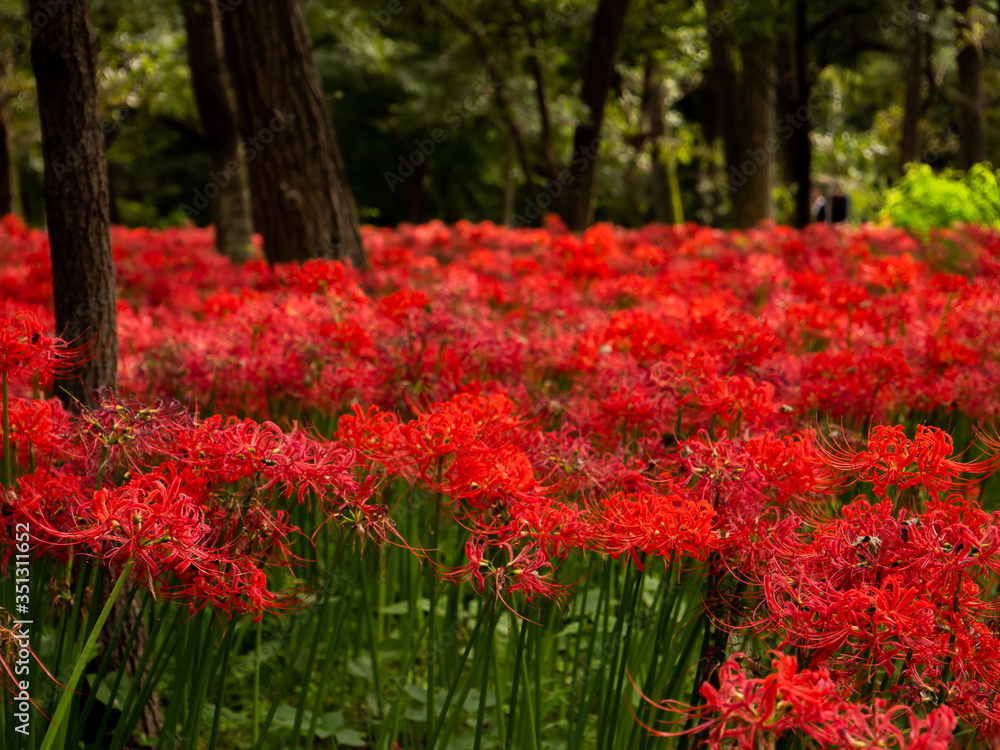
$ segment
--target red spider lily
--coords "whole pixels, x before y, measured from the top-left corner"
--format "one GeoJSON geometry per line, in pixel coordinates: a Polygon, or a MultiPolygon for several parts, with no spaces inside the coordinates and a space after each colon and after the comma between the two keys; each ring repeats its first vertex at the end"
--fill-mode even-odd
{"type": "Polygon", "coordinates": [[[856,450],[847,445],[824,446],[818,451],[822,461],[832,469],[853,474],[855,479],[871,483],[877,497],[887,497],[887,489],[893,485],[899,493],[913,486],[921,486],[934,497],[942,492],[952,492],[970,486],[976,480],[959,478],[961,474],[985,475],[996,469],[995,461],[961,462],[949,458],[954,451],[951,437],[945,430],[918,424],[915,437],[911,442],[906,436],[903,426],[874,425],[870,430],[866,450],[856,450]]]}
{"type": "MultiPolygon", "coordinates": [[[[814,673],[824,669],[835,690],[816,703],[852,737],[854,724],[878,725],[889,704],[842,705],[857,688],[908,706],[891,724],[918,747],[935,746],[951,729],[941,704],[986,737],[996,735],[1000,620],[995,595],[999,573],[997,518],[980,507],[969,485],[997,464],[990,458],[963,461],[941,430],[872,432],[867,445],[844,439],[821,445],[804,429],[823,412],[857,426],[959,411],[976,420],[1000,415],[1000,297],[1000,234],[977,228],[932,233],[926,243],[891,228],[793,230],[769,225],[734,234],[692,225],[623,230],[600,224],[578,238],[556,222],[528,231],[466,222],[363,230],[372,268],[363,274],[328,260],[272,269],[258,260],[237,268],[211,252],[210,231],[113,229],[116,269],[123,283],[119,322],[122,392],[149,394],[148,404],[107,396],[77,423],[56,407],[26,401],[33,364],[25,365],[13,385],[11,424],[17,471],[29,471],[2,500],[0,541],[10,540],[10,523],[31,521],[35,553],[61,559],[84,553],[113,560],[134,553],[154,578],[140,582],[163,597],[255,613],[287,605],[266,590],[272,568],[297,565],[288,504],[301,501],[364,547],[390,544],[425,554],[398,519],[393,499],[402,480],[435,497],[434,511],[473,543],[461,571],[437,570],[496,601],[563,595],[559,574],[568,560],[598,554],[711,556],[711,564],[687,567],[738,580],[747,618],[705,615],[761,643],[798,648],[814,673]],[[871,483],[884,501],[842,503],[839,481],[871,483]],[[335,439],[321,439],[341,413],[335,439]]],[[[7,220],[0,228],[0,318],[14,321],[22,310],[51,331],[49,264],[44,235],[7,220]]],[[[769,683],[776,721],[787,715],[777,687],[798,696],[799,682],[786,676],[769,683]]],[[[980,440],[990,454],[1000,453],[1000,437],[980,440]]]]}
{"type": "Polygon", "coordinates": [[[949,707],[936,708],[923,718],[904,705],[888,705],[878,698],[869,706],[850,702],[842,698],[828,670],[800,670],[794,657],[777,653],[772,665],[773,671],[765,677],[753,678],[746,675],[745,656],[736,654],[719,668],[719,687],[706,682],[700,689],[706,705],[698,709],[690,709],[672,702],[658,704],[660,708],[692,716],[698,724],[687,732],[653,731],[662,737],[707,732],[709,747],[737,747],[749,750],[759,747],[773,747],[776,740],[790,734],[806,737],[820,747],[850,750],[867,747],[947,750],[957,721],[949,707]],[[906,733],[898,725],[905,720],[910,731],[906,733]]]}
{"type": "Polygon", "coordinates": [[[378,304],[380,311],[396,324],[402,324],[410,320],[417,311],[423,311],[430,308],[430,298],[424,292],[407,289],[403,289],[395,293],[381,299],[378,304]]]}
{"type": "Polygon", "coordinates": [[[295,290],[305,293],[320,292],[355,303],[364,299],[364,294],[355,282],[352,271],[339,262],[320,259],[312,259],[300,264],[281,265],[277,271],[278,278],[295,290]]]}
{"type": "Polygon", "coordinates": [[[985,732],[1000,719],[988,686],[1000,681],[1000,673],[991,654],[1000,654],[1000,640],[987,623],[994,623],[997,610],[988,593],[1000,572],[1000,535],[996,520],[965,501],[966,514],[953,512],[944,500],[933,500],[925,513],[916,516],[903,509],[894,514],[888,499],[874,506],[860,500],[842,509],[842,517],[819,526],[811,541],[779,546],[766,542],[773,554],[765,563],[760,583],[765,604],[754,627],[781,636],[782,643],[811,651],[814,659],[836,667],[842,679],[864,683],[874,679],[877,669],[892,677],[901,669],[915,697],[925,693],[947,697],[948,703],[963,719],[985,732]]]}
{"type": "Polygon", "coordinates": [[[465,546],[467,563],[455,570],[444,570],[445,577],[455,581],[469,581],[480,594],[490,593],[513,613],[517,613],[507,600],[513,595],[521,594],[529,604],[538,596],[559,601],[567,594],[566,589],[554,580],[552,566],[544,552],[530,544],[516,546],[508,542],[493,542],[483,535],[475,535],[465,546]]]}
{"type": "Polygon", "coordinates": [[[69,416],[56,399],[46,401],[11,398],[9,403],[10,435],[12,449],[20,465],[26,467],[30,465],[32,460],[39,463],[50,460],[56,456],[64,455],[71,450],[69,416]]]}
{"type": "MultiPolygon", "coordinates": [[[[20,516],[31,523],[34,547],[94,555],[113,567],[127,560],[133,561],[136,580],[151,591],[188,601],[191,606],[217,605],[228,611],[232,606],[259,614],[259,601],[275,601],[275,597],[258,593],[256,584],[248,589],[243,571],[254,556],[263,556],[277,545],[283,550],[284,538],[293,531],[278,517],[268,522],[251,520],[250,539],[233,538],[207,523],[215,518],[204,498],[196,498],[186,493],[180,475],[167,480],[163,475],[151,474],[138,475],[119,488],[101,490],[88,494],[77,485],[74,494],[59,498],[37,493],[36,487],[52,487],[52,481],[44,482],[41,471],[30,481],[20,480],[20,516]],[[167,584],[171,573],[181,581],[180,585],[167,584]],[[242,592],[254,594],[251,602],[241,598],[242,592]],[[192,591],[200,592],[197,599],[189,598],[192,591]]],[[[277,559],[288,556],[283,551],[277,559]]]]}
{"type": "Polygon", "coordinates": [[[363,549],[366,543],[371,542],[377,547],[387,543],[402,547],[419,556],[424,556],[424,550],[411,546],[399,532],[391,515],[392,507],[372,501],[375,478],[370,478],[360,487],[357,497],[344,499],[338,498],[330,501],[327,511],[328,517],[351,534],[355,540],[360,540],[363,549]]]}
{"type": "Polygon", "coordinates": [[[45,329],[33,313],[26,311],[19,311],[9,318],[0,318],[0,374],[9,381],[24,372],[29,372],[43,384],[47,384],[53,375],[59,371],[64,360],[69,358],[66,352],[61,346],[63,342],[45,335],[45,329]]]}
{"type": "Polygon", "coordinates": [[[770,486],[776,503],[783,504],[791,499],[804,500],[810,496],[825,493],[831,486],[831,476],[826,466],[819,461],[816,449],[815,434],[811,432],[801,432],[779,438],[772,433],[748,439],[745,444],[746,451],[754,460],[755,465],[762,473],[770,486]]]}
{"type": "Polygon", "coordinates": [[[716,513],[709,504],[701,500],[693,500],[677,495],[658,495],[646,493],[631,494],[617,493],[591,506],[596,537],[592,544],[616,558],[626,553],[638,567],[642,568],[638,553],[662,557],[666,561],[674,551],[703,561],[712,550],[717,539],[711,525],[716,513]]]}

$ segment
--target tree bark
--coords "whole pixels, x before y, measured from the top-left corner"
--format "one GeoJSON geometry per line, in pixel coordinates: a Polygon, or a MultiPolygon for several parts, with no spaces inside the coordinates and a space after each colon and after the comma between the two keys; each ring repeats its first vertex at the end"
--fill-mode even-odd
{"type": "Polygon", "coordinates": [[[89,0],[69,0],[53,14],[44,13],[42,0],[29,0],[29,15],[44,15],[49,22],[38,26],[31,47],[31,61],[36,80],[44,162],[44,196],[51,256],[57,334],[70,343],[71,362],[56,382],[57,395],[69,406],[92,403],[94,391],[101,387],[117,388],[116,289],[109,231],[108,182],[96,71],[98,42],[91,18],[89,0]]]}
{"type": "Polygon", "coordinates": [[[753,45],[745,45],[741,51],[743,65],[740,110],[742,135],[740,168],[746,179],[745,185],[733,194],[734,219],[738,227],[752,227],[762,220],[773,218],[774,158],[777,148],[775,133],[776,118],[774,53],[773,45],[767,42],[760,42],[753,45]]]}
{"type": "Polygon", "coordinates": [[[213,205],[217,250],[234,262],[242,262],[251,256],[253,229],[248,174],[236,117],[236,103],[226,67],[219,11],[214,0],[180,0],[187,37],[187,53],[194,96],[202,121],[212,169],[212,182],[219,189],[213,205]]]}
{"type": "Polygon", "coordinates": [[[961,48],[957,56],[958,70],[958,118],[961,166],[967,170],[973,165],[985,160],[982,54],[979,44],[969,38],[972,30],[968,18],[969,11],[974,6],[974,0],[955,0],[954,9],[959,15],[955,22],[961,48]]]}
{"type": "Polygon", "coordinates": [[[15,171],[15,163],[10,147],[9,120],[9,112],[8,103],[11,96],[8,76],[13,64],[12,54],[8,51],[0,54],[0,215],[15,213],[18,201],[17,197],[15,171]]]}
{"type": "Polygon", "coordinates": [[[522,17],[529,48],[526,64],[535,84],[534,91],[539,116],[540,132],[540,140],[543,168],[549,180],[557,180],[560,170],[556,153],[547,99],[545,82],[540,60],[540,52],[535,34],[532,26],[533,20],[528,14],[520,0],[515,0],[514,6],[522,17]]]}
{"type": "Polygon", "coordinates": [[[571,230],[578,231],[585,229],[592,221],[596,186],[597,154],[600,144],[600,135],[608,93],[612,82],[629,0],[600,0],[595,17],[584,72],[581,98],[587,110],[586,119],[576,126],[570,170],[573,178],[562,195],[558,212],[571,230]]]}
{"type": "Polygon", "coordinates": [[[301,261],[315,256],[350,260],[355,266],[366,267],[358,219],[312,53],[307,25],[299,0],[272,0],[244,3],[235,8],[220,4],[225,51],[235,91],[240,129],[246,143],[254,219],[263,238],[265,254],[270,263],[301,261]]]}
{"type": "MultiPolygon", "coordinates": [[[[776,82],[773,42],[762,39],[737,46],[733,40],[727,23],[722,33],[710,33],[710,50],[712,58],[712,73],[720,130],[722,134],[732,209],[732,221],[736,227],[747,228],[773,216],[774,156],[778,149],[778,142],[775,136],[776,116],[776,82]]],[[[709,21],[721,16],[726,9],[726,0],[706,0],[709,21]]]]}
{"type": "Polygon", "coordinates": [[[514,169],[515,147],[514,135],[508,130],[507,142],[504,165],[505,185],[504,202],[502,212],[501,225],[511,227],[513,217],[516,188],[514,169]]]}
{"type": "Polygon", "coordinates": [[[652,56],[648,56],[644,63],[642,102],[642,113],[640,121],[641,135],[642,140],[637,144],[637,155],[642,153],[647,142],[651,143],[650,152],[649,213],[652,219],[659,223],[678,223],[674,208],[676,197],[672,194],[668,167],[665,163],[664,128],[666,91],[660,66],[652,56]]]}
{"type": "Polygon", "coordinates": [[[907,66],[907,83],[904,110],[902,149],[902,161],[904,165],[915,160],[918,148],[918,132],[921,113],[921,87],[923,75],[923,32],[919,17],[922,6],[922,2],[915,5],[911,15],[907,48],[908,61],[907,66]]]}
{"type": "MultiPolygon", "coordinates": [[[[726,166],[726,172],[732,193],[739,189],[735,182],[743,183],[738,178],[740,159],[740,119],[737,111],[739,82],[733,58],[733,45],[728,32],[714,33],[710,32],[710,45],[711,67],[710,74],[715,101],[716,125],[716,133],[721,133],[726,166]]],[[[726,8],[726,0],[705,0],[705,5],[710,23],[719,17],[726,8]]]]}
{"type": "Polygon", "coordinates": [[[811,175],[812,145],[810,135],[812,128],[811,109],[809,105],[812,82],[809,72],[808,47],[807,0],[796,0],[794,25],[796,106],[791,121],[792,131],[789,138],[794,181],[796,185],[795,204],[795,222],[800,229],[811,222],[812,190],[811,175]]]}
{"type": "Polygon", "coordinates": [[[14,162],[10,148],[8,125],[9,122],[7,100],[6,96],[0,91],[0,215],[6,215],[16,212],[16,184],[14,178],[14,162]]]}

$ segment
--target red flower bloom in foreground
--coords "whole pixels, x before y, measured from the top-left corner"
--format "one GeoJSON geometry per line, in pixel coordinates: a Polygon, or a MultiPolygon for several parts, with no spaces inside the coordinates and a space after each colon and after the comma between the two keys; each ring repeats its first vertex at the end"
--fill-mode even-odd
{"type": "Polygon", "coordinates": [[[15,314],[12,318],[0,319],[0,374],[11,378],[26,370],[37,374],[43,382],[56,371],[61,357],[56,347],[59,341],[43,334],[44,329],[32,312],[22,311],[15,314]]]}
{"type": "Polygon", "coordinates": [[[941,429],[918,424],[915,438],[911,441],[907,439],[903,426],[876,425],[870,429],[866,450],[854,450],[851,446],[835,444],[818,450],[820,458],[827,466],[840,471],[852,473],[857,480],[871,483],[877,497],[887,497],[887,488],[894,485],[900,492],[911,487],[920,485],[933,495],[945,491],[956,491],[972,485],[975,480],[959,480],[959,474],[989,474],[996,468],[995,460],[964,463],[949,458],[954,450],[951,436],[941,429]]]}
{"type": "Polygon", "coordinates": [[[633,494],[617,493],[603,500],[593,509],[596,516],[594,526],[599,537],[595,545],[616,558],[622,554],[628,554],[636,564],[641,566],[637,554],[641,552],[665,558],[675,551],[704,561],[717,538],[712,529],[712,521],[716,513],[706,501],[689,499],[678,495],[661,495],[640,492],[633,494]]]}
{"type": "Polygon", "coordinates": [[[868,705],[843,700],[827,669],[799,670],[795,657],[779,654],[772,663],[773,672],[761,678],[750,678],[743,667],[744,655],[736,654],[719,669],[719,687],[706,682],[700,689],[706,705],[693,709],[670,701],[658,707],[702,720],[686,732],[653,731],[662,737],[708,732],[707,745],[712,748],[738,747],[744,750],[773,746],[776,739],[789,733],[809,738],[820,747],[850,750],[875,747],[905,750],[947,750],[957,720],[949,707],[940,707],[921,718],[904,705],[889,705],[877,698],[868,705]],[[898,725],[902,719],[908,719],[909,731],[906,737],[898,725]]]}

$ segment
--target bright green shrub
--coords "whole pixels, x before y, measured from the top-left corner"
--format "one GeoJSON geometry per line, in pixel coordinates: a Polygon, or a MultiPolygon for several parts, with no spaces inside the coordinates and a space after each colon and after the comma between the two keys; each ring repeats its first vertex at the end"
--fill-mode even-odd
{"type": "Polygon", "coordinates": [[[886,194],[881,217],[898,227],[912,229],[923,233],[934,227],[946,227],[958,222],[983,224],[1000,228],[1000,187],[997,174],[989,163],[976,164],[966,174],[954,169],[935,174],[928,164],[909,165],[906,173],[886,194]]]}

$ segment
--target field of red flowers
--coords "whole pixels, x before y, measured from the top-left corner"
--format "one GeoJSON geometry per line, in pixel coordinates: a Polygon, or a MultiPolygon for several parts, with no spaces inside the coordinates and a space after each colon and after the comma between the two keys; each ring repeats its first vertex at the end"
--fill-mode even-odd
{"type": "MultiPolygon", "coordinates": [[[[259,260],[237,267],[213,253],[210,231],[113,230],[119,292],[120,391],[74,419],[43,392],[60,360],[52,322],[47,238],[7,218],[0,232],[0,373],[3,377],[4,488],[0,535],[5,571],[0,629],[11,696],[16,694],[15,586],[19,530],[30,529],[33,710],[38,712],[36,748],[122,747],[153,699],[165,720],[156,747],[601,748],[900,748],[997,747],[1000,734],[1000,518],[995,473],[1000,464],[1000,233],[971,226],[918,237],[888,227],[727,232],[692,225],[625,230],[598,224],[579,238],[554,223],[536,231],[459,223],[364,230],[372,268],[362,274],[328,260],[271,268],[259,260]],[[103,602],[102,589],[137,611],[148,640],[103,602]],[[131,670],[113,663],[114,641],[142,658],[131,670]]],[[[0,728],[10,748],[17,736],[10,709],[0,728]]]]}

